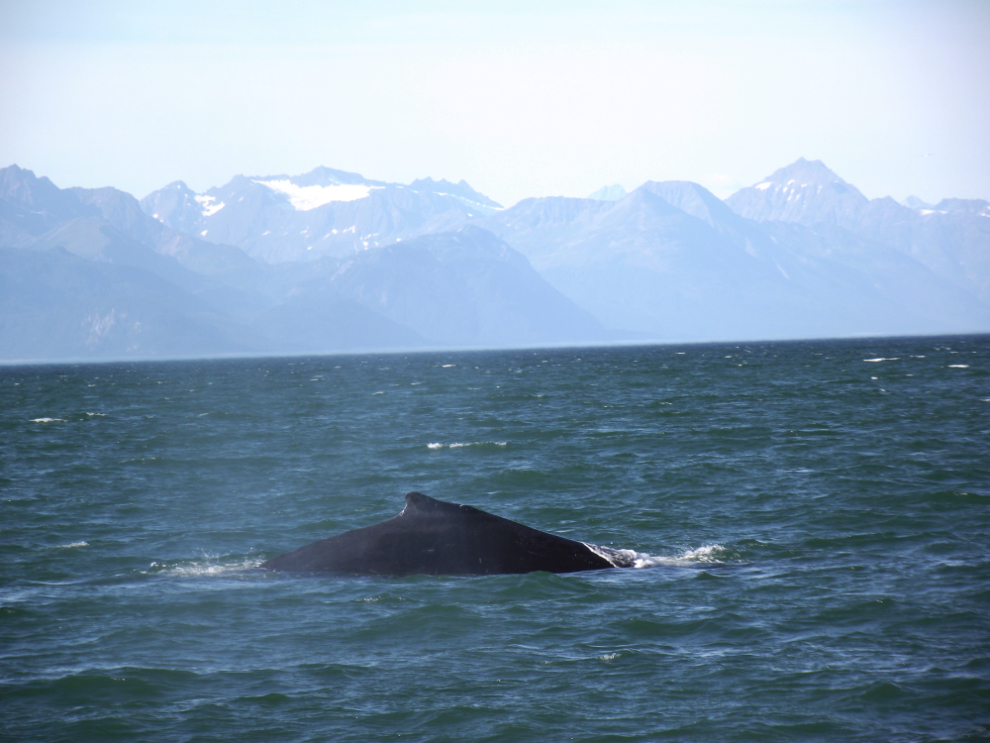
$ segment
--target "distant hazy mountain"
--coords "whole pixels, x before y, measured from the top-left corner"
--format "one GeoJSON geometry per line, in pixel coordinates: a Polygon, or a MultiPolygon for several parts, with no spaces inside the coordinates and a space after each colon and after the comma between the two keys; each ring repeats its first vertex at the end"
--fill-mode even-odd
{"type": "Polygon", "coordinates": [[[790,165],[780,169],[763,181],[751,187],[741,189],[727,199],[725,203],[742,216],[757,221],[782,221],[797,222],[810,226],[823,222],[841,224],[855,218],[869,201],[854,187],[844,181],[819,161],[808,161],[802,158],[790,165]]]}
{"type": "Polygon", "coordinates": [[[932,209],[933,206],[923,201],[916,196],[910,195],[904,200],[903,204],[908,207],[914,209],[932,209]]]}
{"type": "Polygon", "coordinates": [[[944,214],[962,214],[990,218],[990,202],[984,200],[970,199],[947,198],[932,206],[921,204],[915,208],[925,216],[929,211],[944,214]]]}
{"type": "Polygon", "coordinates": [[[410,335],[392,345],[406,347],[425,345],[436,347],[496,347],[600,342],[612,338],[590,314],[574,305],[536,273],[525,258],[489,232],[471,225],[452,232],[436,233],[361,252],[347,258],[328,257],[304,263],[285,263],[272,266],[269,293],[282,299],[261,318],[262,327],[287,314],[302,313],[314,321],[328,308],[347,302],[407,330],[410,335]]]}
{"type": "Polygon", "coordinates": [[[433,344],[491,347],[600,341],[610,338],[592,316],[553,289],[530,265],[526,258],[488,231],[468,225],[458,231],[431,234],[375,250],[364,251],[343,262],[326,286],[375,310],[386,317],[407,325],[433,344]]]}
{"type": "MultiPolygon", "coordinates": [[[[489,233],[473,227],[376,248],[364,246],[342,258],[328,255],[303,262],[259,263],[234,246],[214,243],[186,234],[145,213],[132,196],[114,189],[63,189],[13,165],[0,173],[0,359],[33,359],[196,356],[230,353],[299,353],[400,348],[545,344],[600,341],[606,336],[596,321],[549,286],[520,255],[489,233]]],[[[465,184],[425,181],[414,192],[463,204],[479,196],[465,184]]],[[[160,197],[180,226],[189,215],[189,191],[179,184],[160,197]]],[[[323,191],[302,191],[304,198],[318,198],[323,191]]]]}
{"type": "Polygon", "coordinates": [[[49,250],[0,248],[0,360],[51,360],[75,358],[180,357],[256,351],[262,344],[249,328],[243,327],[199,297],[145,269],[123,264],[84,259],[60,247],[49,250]]]}
{"type": "Polygon", "coordinates": [[[531,198],[505,210],[466,184],[422,179],[406,186],[365,179],[361,175],[320,168],[302,176],[237,177],[225,186],[198,195],[178,181],[139,201],[117,189],[63,189],[16,166],[0,169],[0,359],[34,359],[199,356],[229,353],[300,353],[434,347],[495,347],[631,340],[701,341],[990,331],[990,203],[980,200],[944,199],[936,205],[867,198],[819,162],[800,160],[724,201],[693,182],[647,182],[627,195],[606,187],[593,198],[531,198]]]}
{"type": "MultiPolygon", "coordinates": [[[[945,199],[933,208],[918,201],[916,209],[903,205],[888,197],[869,200],[820,162],[801,160],[781,169],[754,186],[742,189],[728,198],[725,203],[742,216],[763,222],[795,222],[812,228],[839,227],[871,243],[895,249],[924,265],[939,277],[952,283],[964,294],[977,297],[984,303],[990,302],[990,203],[982,200],[945,199]]],[[[977,318],[984,328],[986,315],[977,318]]]]}
{"type": "Polygon", "coordinates": [[[840,336],[878,334],[960,332],[990,328],[988,306],[921,262],[871,235],[858,235],[834,226],[840,216],[857,213],[863,196],[819,164],[801,162],[779,172],[770,186],[754,186],[757,196],[741,195],[757,215],[790,216],[797,225],[785,230],[738,215],[702,186],[686,182],[646,183],[618,202],[556,197],[527,200],[478,222],[529,257],[534,267],[565,295],[592,312],[607,327],[629,330],[633,336],[670,340],[695,340],[840,336]],[[829,194],[828,203],[805,204],[811,192],[829,194]],[[817,226],[803,227],[803,218],[817,226]]]}
{"type": "Polygon", "coordinates": [[[270,263],[310,260],[324,256],[346,257],[367,248],[382,246],[428,232],[443,231],[500,208],[497,203],[473,190],[468,184],[425,179],[404,185],[366,179],[360,175],[321,167],[301,176],[237,176],[225,185],[196,195],[183,182],[175,182],[141,200],[142,210],[164,224],[212,242],[238,246],[252,257],[270,263]]]}
{"type": "Polygon", "coordinates": [[[254,262],[235,249],[211,245],[170,230],[144,215],[133,197],[114,189],[59,189],[46,178],[36,178],[32,172],[13,166],[0,170],[0,246],[3,250],[3,288],[0,304],[0,358],[32,358],[196,355],[250,351],[259,344],[255,332],[233,320],[227,307],[245,304],[244,292],[216,278],[213,273],[249,276],[254,262]],[[198,272],[182,264],[179,258],[202,269],[198,272]]]}
{"type": "Polygon", "coordinates": [[[619,184],[612,185],[603,187],[588,196],[589,199],[604,201],[618,201],[625,197],[627,193],[624,187],[619,184]]]}
{"type": "Polygon", "coordinates": [[[429,177],[424,179],[418,179],[409,184],[409,188],[415,191],[435,193],[439,195],[449,195],[459,199],[468,207],[479,205],[492,209],[502,209],[501,205],[493,200],[471,188],[463,178],[459,183],[455,184],[443,179],[436,181],[429,177]]]}

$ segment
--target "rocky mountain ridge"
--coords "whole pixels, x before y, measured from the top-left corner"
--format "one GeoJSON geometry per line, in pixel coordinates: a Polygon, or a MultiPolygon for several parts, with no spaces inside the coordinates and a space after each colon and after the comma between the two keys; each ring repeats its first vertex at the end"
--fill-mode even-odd
{"type": "Polygon", "coordinates": [[[0,359],[107,358],[573,344],[631,341],[708,341],[990,331],[990,204],[980,200],[944,199],[936,205],[867,198],[820,162],[801,159],[723,201],[695,182],[647,182],[630,192],[612,186],[587,198],[539,197],[504,208],[466,184],[421,179],[404,186],[322,167],[298,176],[235,177],[224,186],[196,194],[180,180],[140,200],[113,188],[64,190],[16,165],[0,170],[0,359]]]}
{"type": "Polygon", "coordinates": [[[990,327],[990,310],[979,294],[979,283],[961,275],[963,261],[947,259],[941,272],[918,259],[894,240],[882,241],[872,231],[855,232],[838,225],[834,217],[861,208],[864,196],[819,164],[808,168],[800,164],[777,174],[776,192],[759,183],[752,190],[764,201],[753,206],[758,215],[793,217],[789,219],[757,221],[739,213],[698,184],[687,182],[647,182],[618,202],[556,197],[530,199],[478,221],[525,255],[548,281],[610,327],[671,341],[967,332],[990,327]],[[813,190],[819,201],[796,213],[793,204],[802,200],[813,190]],[[832,214],[808,226],[794,216],[832,214]]]}
{"type": "Polygon", "coordinates": [[[843,181],[819,161],[809,162],[802,159],[792,165],[777,171],[760,183],[740,190],[727,199],[726,203],[741,216],[760,222],[782,222],[797,223],[816,230],[839,228],[872,243],[889,247],[911,257],[928,268],[936,275],[951,282],[962,292],[974,295],[983,302],[990,302],[990,201],[947,198],[930,208],[918,200],[915,208],[899,203],[889,197],[869,200],[856,189],[843,181]]]}
{"type": "MultiPolygon", "coordinates": [[[[430,234],[430,241],[395,242],[388,249],[366,248],[339,258],[327,253],[306,261],[270,264],[254,260],[241,249],[190,235],[144,213],[134,197],[115,189],[64,189],[13,165],[0,173],[0,360],[205,356],[221,354],[300,353],[434,347],[544,344],[600,341],[607,336],[597,322],[544,282],[523,257],[481,228],[465,226],[455,232],[430,234]]],[[[176,187],[172,212],[180,224],[186,193],[176,187]]],[[[459,204],[473,194],[462,186],[459,204]]],[[[432,182],[434,188],[449,188],[451,184],[432,182]]]]}
{"type": "Polygon", "coordinates": [[[457,185],[444,180],[421,179],[407,185],[367,179],[358,174],[321,167],[300,176],[236,176],[225,185],[197,195],[180,180],[142,198],[140,208],[163,224],[211,242],[237,246],[253,258],[270,263],[311,260],[326,256],[345,257],[368,247],[378,247],[429,232],[439,232],[501,208],[499,204],[472,189],[464,180],[457,185]]]}

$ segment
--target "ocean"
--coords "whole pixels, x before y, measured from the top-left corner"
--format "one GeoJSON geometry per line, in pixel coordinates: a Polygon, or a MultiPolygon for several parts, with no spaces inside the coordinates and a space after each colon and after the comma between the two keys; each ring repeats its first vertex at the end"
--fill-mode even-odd
{"type": "Polygon", "coordinates": [[[990,739],[990,336],[71,364],[0,367],[0,739],[12,741],[914,741],[990,739]],[[318,577],[262,572],[260,562],[317,539],[395,516],[411,490],[478,508],[565,537],[638,553],[641,567],[579,573],[457,577],[318,577]]]}

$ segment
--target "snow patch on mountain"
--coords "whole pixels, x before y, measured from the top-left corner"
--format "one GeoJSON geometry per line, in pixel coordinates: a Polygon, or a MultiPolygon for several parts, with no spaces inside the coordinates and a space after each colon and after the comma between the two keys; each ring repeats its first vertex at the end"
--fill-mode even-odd
{"type": "Polygon", "coordinates": [[[276,192],[288,196],[290,202],[297,211],[308,211],[332,202],[345,202],[358,200],[369,196],[371,191],[383,188],[382,186],[376,186],[353,184],[345,184],[301,186],[295,184],[288,180],[255,180],[254,182],[264,186],[276,192]]]}
{"type": "Polygon", "coordinates": [[[202,214],[205,218],[211,216],[222,209],[225,205],[224,201],[217,204],[211,203],[216,200],[214,196],[200,195],[195,195],[195,201],[199,203],[202,208],[202,214]]]}

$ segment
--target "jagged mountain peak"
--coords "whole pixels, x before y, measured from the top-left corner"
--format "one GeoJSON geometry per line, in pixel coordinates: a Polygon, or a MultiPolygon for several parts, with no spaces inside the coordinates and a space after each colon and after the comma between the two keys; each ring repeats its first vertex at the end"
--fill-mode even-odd
{"type": "Polygon", "coordinates": [[[0,202],[3,206],[0,210],[0,235],[8,231],[3,222],[14,231],[9,234],[25,232],[31,235],[39,235],[60,221],[80,217],[92,216],[97,213],[93,208],[81,203],[73,193],[58,188],[48,177],[37,177],[33,171],[21,168],[15,164],[0,170],[0,202]]]}
{"type": "Polygon", "coordinates": [[[472,203],[498,209],[502,208],[501,204],[475,190],[463,179],[455,184],[445,179],[435,180],[431,177],[414,180],[408,187],[414,190],[440,194],[448,194],[465,200],[472,203]]]}
{"type": "Polygon", "coordinates": [[[177,180],[168,184],[160,190],[163,191],[175,191],[192,194],[196,194],[183,180],[177,180]]]}
{"type": "Polygon", "coordinates": [[[627,219],[631,214],[638,213],[644,216],[648,214],[654,217],[681,219],[685,214],[713,225],[739,220],[738,216],[713,194],[703,187],[695,183],[684,181],[669,181],[663,182],[647,181],[617,202],[596,202],[603,205],[606,209],[592,209],[591,213],[607,214],[610,221],[617,219],[627,219]]]}
{"type": "Polygon", "coordinates": [[[618,201],[626,197],[628,193],[624,187],[620,183],[604,186],[588,196],[587,198],[600,201],[618,201]]]}
{"type": "Polygon", "coordinates": [[[766,179],[752,186],[741,189],[726,199],[725,203],[741,216],[758,221],[779,221],[798,222],[809,226],[822,222],[834,222],[841,223],[850,219],[868,204],[868,199],[857,189],[843,180],[820,161],[800,158],[795,162],[776,171],[766,179]]]}
{"type": "Polygon", "coordinates": [[[662,182],[648,181],[640,187],[658,196],[668,203],[692,216],[713,224],[717,222],[732,221],[739,218],[729,207],[709,190],[698,184],[690,181],[666,181],[662,182]]]}
{"type": "Polygon", "coordinates": [[[820,160],[808,160],[802,157],[792,163],[779,169],[754,187],[758,187],[764,183],[770,183],[776,185],[783,185],[796,184],[817,186],[835,183],[846,184],[846,182],[820,160]]]}
{"type": "Polygon", "coordinates": [[[61,191],[46,177],[37,177],[32,170],[20,168],[17,164],[13,164],[0,170],[0,197],[6,200],[16,201],[27,205],[57,198],[61,191]]]}
{"type": "Polygon", "coordinates": [[[430,231],[440,231],[501,208],[499,204],[472,189],[464,180],[457,184],[425,178],[410,185],[368,179],[360,174],[320,166],[303,175],[235,176],[226,184],[198,194],[171,185],[150,194],[141,201],[142,210],[167,226],[212,242],[238,246],[252,257],[271,262],[308,260],[330,255],[341,257],[430,231]]]}
{"type": "Polygon", "coordinates": [[[990,217],[990,202],[982,199],[973,199],[947,198],[942,200],[936,205],[928,208],[935,212],[946,213],[953,213],[966,214],[984,217],[990,217]]]}
{"type": "Polygon", "coordinates": [[[268,176],[255,179],[259,181],[281,179],[287,180],[299,186],[326,186],[347,185],[380,186],[389,185],[385,182],[368,179],[361,174],[329,168],[325,166],[319,166],[307,173],[296,176],[268,176]]]}
{"type": "Polygon", "coordinates": [[[182,180],[173,182],[141,199],[140,207],[143,212],[169,227],[184,232],[191,232],[202,211],[204,203],[208,204],[213,200],[197,194],[182,180]]]}
{"type": "Polygon", "coordinates": [[[0,183],[5,184],[10,184],[36,181],[51,184],[51,181],[46,177],[37,177],[32,170],[20,167],[15,163],[0,169],[0,183]]]}

